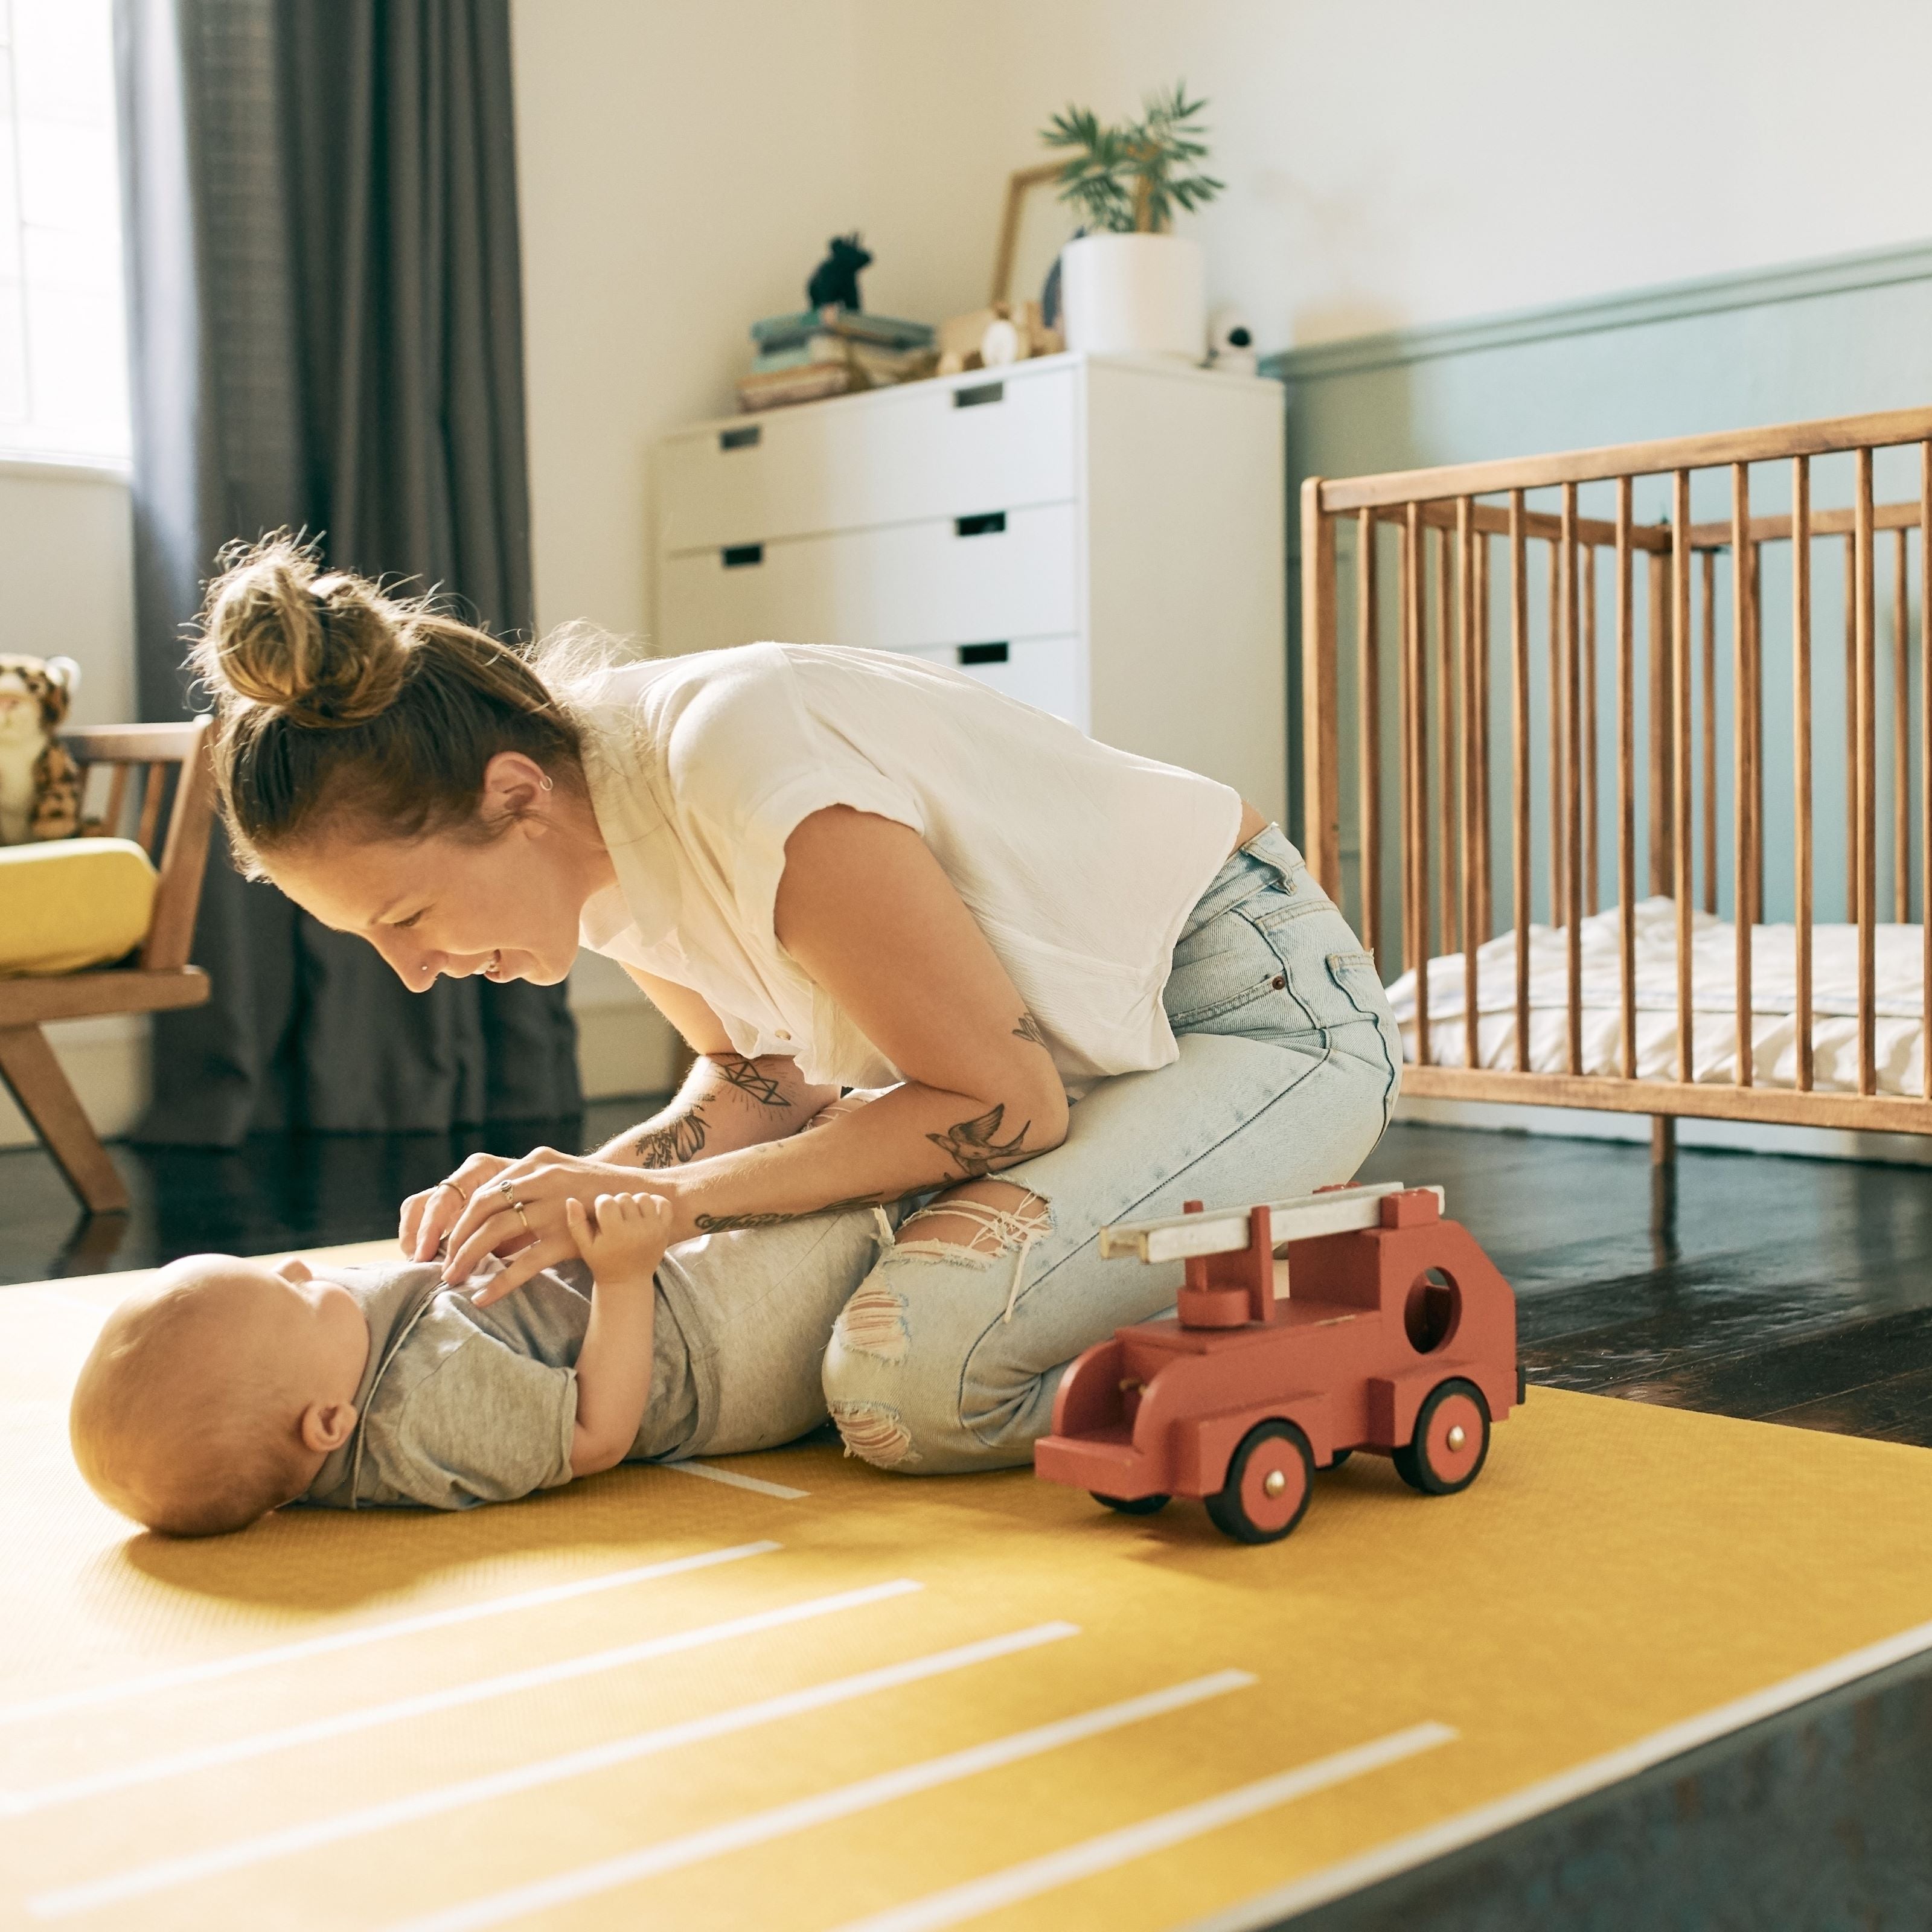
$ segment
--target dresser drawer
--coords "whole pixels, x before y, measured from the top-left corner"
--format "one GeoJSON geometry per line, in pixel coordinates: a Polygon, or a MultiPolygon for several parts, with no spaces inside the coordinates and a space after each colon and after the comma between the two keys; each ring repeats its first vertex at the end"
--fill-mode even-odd
{"type": "Polygon", "coordinates": [[[976,372],[970,378],[929,381],[778,411],[668,439],[660,446],[658,550],[670,553],[1022,507],[1067,499],[1076,494],[1075,369],[1068,363],[1033,372],[976,372]]]}
{"type": "Polygon", "coordinates": [[[1070,635],[971,644],[944,650],[925,649],[912,654],[932,662],[955,666],[1005,694],[1067,721],[1083,731],[1088,730],[1089,708],[1084,647],[1079,637],[1070,635]]]}
{"type": "Polygon", "coordinates": [[[894,650],[1071,633],[1079,629],[1077,514],[1073,504],[1064,504],[684,554],[661,563],[658,648],[676,654],[766,638],[894,650]]]}

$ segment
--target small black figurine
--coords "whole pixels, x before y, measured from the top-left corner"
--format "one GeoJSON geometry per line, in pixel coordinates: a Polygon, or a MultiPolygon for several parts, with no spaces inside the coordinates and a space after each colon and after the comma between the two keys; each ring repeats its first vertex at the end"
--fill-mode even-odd
{"type": "Polygon", "coordinates": [[[874,259],[862,246],[856,230],[849,236],[832,238],[829,244],[830,254],[813,272],[807,286],[808,304],[814,309],[835,304],[857,313],[862,308],[857,276],[874,259]]]}

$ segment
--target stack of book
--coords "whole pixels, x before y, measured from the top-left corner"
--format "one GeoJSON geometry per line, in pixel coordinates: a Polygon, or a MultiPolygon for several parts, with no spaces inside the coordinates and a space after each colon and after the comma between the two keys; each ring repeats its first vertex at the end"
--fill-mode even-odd
{"type": "Polygon", "coordinates": [[[917,379],[932,374],[937,360],[934,330],[926,324],[832,306],[765,319],[753,325],[751,332],[757,350],[753,369],[737,386],[741,406],[748,412],[917,379]]]}

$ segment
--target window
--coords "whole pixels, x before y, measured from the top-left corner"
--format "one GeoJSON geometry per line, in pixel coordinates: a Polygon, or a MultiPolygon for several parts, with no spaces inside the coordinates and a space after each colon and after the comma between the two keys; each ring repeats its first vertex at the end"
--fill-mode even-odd
{"type": "Polygon", "coordinates": [[[0,456],[121,465],[128,457],[129,433],[110,0],[0,0],[0,456]]]}

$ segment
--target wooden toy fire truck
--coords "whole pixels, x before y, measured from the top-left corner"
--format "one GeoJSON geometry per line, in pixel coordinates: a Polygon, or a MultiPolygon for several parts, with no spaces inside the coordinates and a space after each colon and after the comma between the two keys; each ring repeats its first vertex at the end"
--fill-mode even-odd
{"type": "Polygon", "coordinates": [[[1337,1188],[1282,1202],[1207,1214],[1194,1202],[1180,1217],[1106,1228],[1099,1237],[1102,1258],[1186,1264],[1175,1317],[1126,1326],[1077,1358],[1059,1385],[1051,1432],[1036,1444],[1035,1471],[1042,1478],[1087,1489],[1108,1508],[1130,1514],[1153,1513],[1177,1495],[1203,1499],[1215,1525],[1238,1540],[1260,1544],[1286,1536],[1307,1508],[1316,1468],[1336,1467],[1356,1449],[1387,1455],[1411,1486],[1430,1495],[1454,1494],[1473,1483],[1486,1460],[1492,1429],[1526,1393],[1516,1358],[1515,1298],[1508,1284],[1467,1230],[1442,1216],[1442,1190],[1390,1184],[1337,1188]]]}

